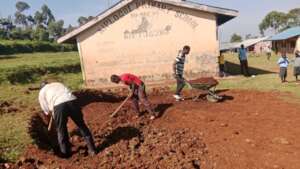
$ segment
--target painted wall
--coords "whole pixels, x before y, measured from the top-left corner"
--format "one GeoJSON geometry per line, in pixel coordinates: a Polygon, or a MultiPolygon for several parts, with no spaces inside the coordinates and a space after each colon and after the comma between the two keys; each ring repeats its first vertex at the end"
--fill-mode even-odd
{"type": "Polygon", "coordinates": [[[216,19],[215,15],[207,13],[179,8],[177,7],[160,3],[150,3],[147,1],[139,1],[130,4],[92,28],[79,35],[77,39],[80,48],[81,58],[83,65],[85,81],[88,87],[104,87],[112,85],[109,80],[111,74],[119,74],[129,72],[140,76],[148,83],[160,81],[172,78],[173,71],[172,66],[179,50],[185,45],[191,45],[191,52],[187,59],[185,70],[188,77],[213,76],[217,74],[218,70],[217,58],[219,49],[219,43],[217,39],[217,33],[216,19]]]}

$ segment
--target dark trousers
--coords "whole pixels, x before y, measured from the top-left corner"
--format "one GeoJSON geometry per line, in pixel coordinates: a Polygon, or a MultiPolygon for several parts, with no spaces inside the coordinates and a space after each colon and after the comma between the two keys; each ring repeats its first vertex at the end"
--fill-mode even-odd
{"type": "Polygon", "coordinates": [[[152,109],[151,110],[151,105],[149,101],[148,100],[146,93],[146,89],[144,84],[143,84],[139,86],[134,87],[136,88],[131,90],[134,90],[134,93],[132,97],[132,101],[134,110],[139,114],[140,114],[139,103],[139,102],[144,105],[147,111],[152,114],[154,113],[152,109]]]}
{"type": "Polygon", "coordinates": [[[70,117],[78,127],[87,144],[89,151],[95,151],[95,148],[93,139],[90,131],[85,123],[83,119],[83,115],[80,108],[78,107],[74,101],[70,101],[58,105],[54,107],[54,120],[56,127],[58,137],[58,141],[62,155],[70,155],[71,153],[71,145],[69,141],[69,136],[67,128],[68,117],[70,117]]]}
{"type": "Polygon", "coordinates": [[[248,65],[248,61],[246,60],[240,60],[240,64],[241,74],[243,74],[245,76],[250,76],[248,65]]]}
{"type": "Polygon", "coordinates": [[[282,82],[285,82],[286,81],[287,73],[287,68],[285,67],[280,67],[280,71],[279,75],[281,79],[282,82]]]}
{"type": "Polygon", "coordinates": [[[176,95],[180,95],[181,93],[181,92],[185,86],[185,79],[181,76],[176,75],[176,78],[175,76],[177,83],[176,92],[175,93],[176,95]]]}

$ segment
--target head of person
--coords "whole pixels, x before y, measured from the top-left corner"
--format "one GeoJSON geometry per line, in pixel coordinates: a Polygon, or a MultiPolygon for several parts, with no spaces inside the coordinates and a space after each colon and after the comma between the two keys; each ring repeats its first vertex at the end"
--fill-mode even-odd
{"type": "Polygon", "coordinates": [[[117,83],[120,83],[121,80],[119,76],[117,75],[111,75],[111,82],[119,84],[117,83]]]}
{"type": "Polygon", "coordinates": [[[282,57],[287,57],[286,54],[286,50],[282,50],[281,53],[282,57]]]}
{"type": "Polygon", "coordinates": [[[190,53],[190,46],[187,45],[183,47],[183,53],[187,55],[188,54],[190,53]]]}
{"type": "Polygon", "coordinates": [[[242,44],[241,47],[241,49],[244,49],[244,44],[242,44]]]}
{"type": "Polygon", "coordinates": [[[41,89],[47,85],[49,83],[46,81],[42,81],[40,85],[40,89],[41,89]]]}

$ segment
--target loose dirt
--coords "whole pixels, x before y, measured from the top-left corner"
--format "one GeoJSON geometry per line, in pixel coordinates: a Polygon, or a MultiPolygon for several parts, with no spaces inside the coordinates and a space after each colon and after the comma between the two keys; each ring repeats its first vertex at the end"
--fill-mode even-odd
{"type": "MultiPolygon", "coordinates": [[[[194,102],[189,99],[183,102],[175,102],[168,89],[154,89],[149,98],[156,110],[162,113],[156,121],[149,121],[150,114],[146,113],[141,117],[137,119],[128,102],[115,119],[110,119],[109,116],[124,98],[125,92],[118,96],[112,94],[92,91],[78,92],[80,102],[84,113],[85,119],[95,138],[96,145],[100,152],[94,157],[88,156],[87,149],[75,126],[71,121],[68,125],[70,130],[73,155],[70,159],[59,159],[53,152],[35,145],[29,146],[20,161],[11,168],[86,168],[94,169],[99,168],[122,168],[126,169],[131,168],[194,169],[192,168],[212,169],[300,169],[300,148],[298,144],[300,140],[300,126],[299,105],[288,103],[282,100],[277,92],[264,92],[232,90],[228,91],[220,91],[224,98],[223,102],[217,103],[212,103],[205,101],[194,102]]],[[[186,97],[192,93],[185,93],[186,97]]]]}

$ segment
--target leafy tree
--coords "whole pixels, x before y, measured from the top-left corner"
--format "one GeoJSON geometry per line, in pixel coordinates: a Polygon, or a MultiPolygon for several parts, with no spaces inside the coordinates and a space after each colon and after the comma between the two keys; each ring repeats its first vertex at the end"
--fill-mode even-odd
{"type": "Polygon", "coordinates": [[[27,3],[22,1],[18,1],[16,4],[17,13],[18,12],[20,12],[21,13],[26,10],[30,8],[30,7],[27,3]]]}
{"type": "Polygon", "coordinates": [[[77,21],[80,26],[86,23],[94,18],[93,16],[86,17],[82,16],[80,16],[77,21]]]}
{"type": "Polygon", "coordinates": [[[38,11],[36,11],[34,17],[35,23],[37,27],[43,27],[43,24],[45,19],[42,13],[38,11]]]}
{"type": "Polygon", "coordinates": [[[18,1],[15,6],[17,10],[15,14],[15,23],[20,25],[24,25],[26,28],[28,25],[27,19],[26,15],[25,15],[21,12],[25,12],[24,11],[29,9],[30,7],[27,3],[22,1],[18,1]]]}
{"type": "Polygon", "coordinates": [[[68,28],[65,29],[65,33],[68,33],[74,30],[75,29],[77,28],[75,27],[74,27],[70,24],[69,24],[68,28]]]}
{"type": "Polygon", "coordinates": [[[231,38],[230,42],[232,43],[237,42],[242,42],[242,37],[239,35],[235,33],[231,36],[231,38]]]}
{"type": "Polygon", "coordinates": [[[36,30],[32,32],[32,37],[34,40],[43,41],[49,41],[49,35],[48,31],[44,28],[40,27],[38,27],[35,29],[36,30]]]}
{"type": "Polygon", "coordinates": [[[292,23],[290,23],[294,26],[299,26],[300,24],[300,8],[296,8],[291,10],[290,10],[288,14],[292,23]]]}
{"type": "Polygon", "coordinates": [[[17,11],[15,14],[15,23],[20,25],[24,25],[26,28],[28,25],[27,19],[26,15],[22,14],[21,12],[17,11]]]}
{"type": "Polygon", "coordinates": [[[33,16],[29,15],[28,17],[27,15],[27,20],[30,25],[32,26],[36,24],[35,20],[33,16]]]}
{"type": "Polygon", "coordinates": [[[43,17],[43,21],[45,25],[49,25],[50,23],[55,21],[55,18],[48,6],[44,4],[41,9],[42,12],[41,13],[43,17]]]}
{"type": "Polygon", "coordinates": [[[263,20],[260,24],[259,27],[261,34],[265,34],[263,33],[268,30],[272,30],[276,33],[280,32],[288,28],[300,25],[300,8],[296,8],[291,10],[287,13],[275,11],[270,12],[263,20]]]}
{"type": "Polygon", "coordinates": [[[78,21],[78,24],[81,25],[86,24],[84,23],[88,22],[88,18],[84,17],[85,16],[80,16],[77,21],[78,21]]]}
{"type": "Polygon", "coordinates": [[[63,24],[64,26],[64,21],[62,20],[60,20],[56,22],[51,22],[48,27],[49,33],[51,37],[52,37],[56,40],[57,39],[62,35],[63,35],[64,31],[63,24]]]}

